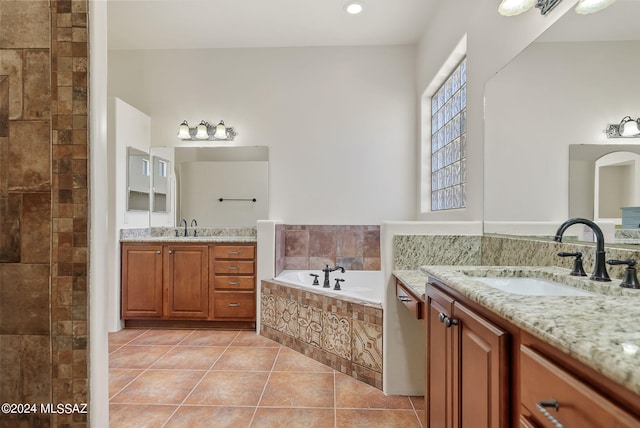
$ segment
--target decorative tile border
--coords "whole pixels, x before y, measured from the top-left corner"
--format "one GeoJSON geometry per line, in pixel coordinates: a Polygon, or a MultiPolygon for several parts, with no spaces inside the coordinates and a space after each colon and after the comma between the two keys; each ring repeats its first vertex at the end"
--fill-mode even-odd
{"type": "Polygon", "coordinates": [[[382,389],[382,308],[368,306],[291,287],[272,281],[263,280],[261,290],[261,334],[350,376],[382,389]]]}

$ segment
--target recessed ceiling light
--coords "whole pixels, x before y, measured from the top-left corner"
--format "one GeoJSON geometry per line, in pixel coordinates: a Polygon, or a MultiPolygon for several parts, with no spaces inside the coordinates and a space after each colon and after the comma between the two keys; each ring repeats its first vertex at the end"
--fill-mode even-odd
{"type": "Polygon", "coordinates": [[[348,2],[345,6],[344,8],[348,14],[356,15],[362,12],[363,10],[363,4],[359,2],[348,2]]]}

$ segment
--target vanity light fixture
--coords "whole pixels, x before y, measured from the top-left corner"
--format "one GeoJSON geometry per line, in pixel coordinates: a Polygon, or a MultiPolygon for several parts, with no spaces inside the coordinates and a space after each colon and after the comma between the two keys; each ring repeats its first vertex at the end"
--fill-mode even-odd
{"type": "Polygon", "coordinates": [[[614,3],[617,0],[579,0],[579,1],[575,9],[576,13],[581,14],[589,14],[597,12],[604,9],[614,3]]]}
{"type": "Polygon", "coordinates": [[[351,1],[346,4],[345,3],[344,9],[348,14],[355,15],[359,14],[364,11],[364,7],[362,3],[357,1],[351,1]]]}
{"type": "MultiPolygon", "coordinates": [[[[526,12],[534,6],[539,9],[541,14],[545,15],[551,11],[551,10],[563,0],[502,0],[498,8],[499,14],[506,16],[514,16],[526,12]]],[[[579,0],[579,1],[574,11],[579,14],[588,14],[597,12],[606,8],[617,0],[579,0]]]]}
{"type": "Polygon", "coordinates": [[[182,140],[198,140],[221,141],[233,141],[237,133],[232,127],[227,127],[222,119],[217,125],[211,125],[207,122],[203,120],[195,127],[189,127],[188,123],[185,119],[179,126],[178,138],[182,140]]]}
{"type": "Polygon", "coordinates": [[[640,138],[640,118],[633,119],[629,116],[625,116],[619,124],[609,124],[605,131],[607,138],[640,138]]]}

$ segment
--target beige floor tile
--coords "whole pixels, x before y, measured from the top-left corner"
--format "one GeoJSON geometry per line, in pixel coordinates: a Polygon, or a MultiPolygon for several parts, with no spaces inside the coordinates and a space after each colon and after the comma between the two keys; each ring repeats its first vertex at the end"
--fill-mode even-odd
{"type": "Polygon", "coordinates": [[[188,397],[185,403],[196,405],[222,405],[245,406],[257,406],[263,391],[269,375],[269,372],[254,372],[212,371],[207,373],[200,383],[188,397]]]}
{"type": "Polygon", "coordinates": [[[317,428],[334,428],[335,409],[286,408],[268,408],[260,407],[257,410],[251,425],[252,428],[282,428],[286,427],[317,428]]]}
{"type": "Polygon", "coordinates": [[[284,347],[279,352],[273,371],[292,371],[333,373],[334,370],[330,367],[291,349],[284,347]]]}
{"type": "Polygon", "coordinates": [[[210,368],[224,352],[225,348],[220,346],[214,347],[187,347],[181,346],[172,349],[155,362],[152,366],[153,369],[179,369],[206,370],[210,368]]]}
{"type": "Polygon", "coordinates": [[[110,404],[109,409],[109,428],[124,428],[128,427],[145,428],[155,428],[162,427],[164,424],[175,411],[178,406],[139,405],[141,404],[110,404]]]}
{"type": "Polygon", "coordinates": [[[143,372],[143,370],[137,369],[123,369],[113,368],[109,370],[109,397],[111,398],[121,390],[143,372]]]}
{"type": "Polygon", "coordinates": [[[409,409],[414,410],[409,398],[406,396],[387,396],[380,390],[372,386],[356,380],[349,376],[337,372],[336,377],[336,408],[383,409],[409,409]]]}
{"type": "Polygon", "coordinates": [[[336,428],[420,428],[420,425],[413,410],[381,409],[374,410],[368,409],[336,409],[336,428]]]}
{"type": "Polygon", "coordinates": [[[124,329],[117,332],[109,333],[108,336],[108,340],[109,344],[125,344],[136,338],[147,331],[146,329],[124,329]]]}
{"type": "Polygon", "coordinates": [[[212,368],[214,370],[236,370],[259,371],[271,371],[278,352],[278,348],[252,348],[249,350],[245,347],[228,347],[217,361],[212,368]]]}
{"type": "Polygon", "coordinates": [[[249,425],[255,409],[254,407],[234,407],[212,406],[181,406],[165,426],[164,428],[238,428],[250,427],[249,425]]]}
{"type": "Polygon", "coordinates": [[[258,335],[253,331],[241,331],[236,338],[232,342],[231,346],[239,346],[262,347],[280,347],[280,344],[272,340],[262,336],[258,335]]]}
{"type": "Polygon", "coordinates": [[[148,330],[131,341],[129,344],[134,345],[175,345],[179,343],[194,331],[192,330],[183,330],[178,329],[174,330],[148,330]]]}
{"type": "Polygon", "coordinates": [[[111,399],[111,403],[122,403],[131,404],[135,403],[144,404],[180,404],[196,385],[206,372],[202,371],[182,370],[147,370],[129,385],[111,399]]]}
{"type": "Polygon", "coordinates": [[[291,407],[334,408],[334,375],[331,373],[310,373],[288,372],[272,372],[259,405],[261,406],[282,407],[291,407]]]}
{"type": "Polygon", "coordinates": [[[178,346],[227,346],[238,336],[239,332],[235,331],[207,330],[196,330],[183,340],[178,346]]]}
{"type": "Polygon", "coordinates": [[[173,348],[173,346],[167,345],[160,345],[156,346],[124,346],[110,354],[109,359],[109,368],[145,369],[149,367],[162,356],[173,348]]]}

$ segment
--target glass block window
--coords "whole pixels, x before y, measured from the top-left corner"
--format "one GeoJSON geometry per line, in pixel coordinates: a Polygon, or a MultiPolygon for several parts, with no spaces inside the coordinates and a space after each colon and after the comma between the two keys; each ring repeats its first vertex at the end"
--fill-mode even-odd
{"type": "Polygon", "coordinates": [[[431,100],[432,129],[431,142],[431,207],[432,211],[462,208],[466,207],[466,155],[467,151],[466,130],[466,57],[454,70],[441,87],[436,91],[431,100]]]}

